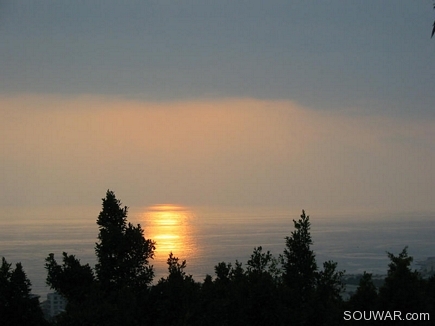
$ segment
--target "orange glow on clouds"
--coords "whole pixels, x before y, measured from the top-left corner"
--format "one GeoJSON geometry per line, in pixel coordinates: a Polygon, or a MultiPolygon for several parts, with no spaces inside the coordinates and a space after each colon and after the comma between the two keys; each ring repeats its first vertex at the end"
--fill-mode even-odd
{"type": "Polygon", "coordinates": [[[250,98],[210,99],[167,102],[152,102],[95,96],[71,97],[20,95],[0,98],[0,128],[2,135],[0,157],[5,172],[2,177],[3,188],[0,199],[4,205],[27,200],[47,204],[58,198],[88,198],[91,203],[107,188],[125,192],[130,203],[141,205],[156,202],[182,202],[195,205],[209,204],[244,205],[288,205],[299,207],[350,206],[406,208],[410,209],[433,208],[432,187],[435,180],[435,123],[431,121],[414,121],[375,116],[356,116],[354,111],[345,112],[317,111],[302,107],[290,101],[259,100],[250,98]]]}

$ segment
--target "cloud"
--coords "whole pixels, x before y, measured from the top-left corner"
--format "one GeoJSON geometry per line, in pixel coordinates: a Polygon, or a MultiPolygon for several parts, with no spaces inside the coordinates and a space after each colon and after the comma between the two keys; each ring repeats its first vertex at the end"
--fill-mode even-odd
{"type": "Polygon", "coordinates": [[[2,141],[0,156],[4,166],[0,202],[5,205],[97,204],[107,188],[113,189],[129,205],[150,205],[163,202],[172,202],[190,205],[270,205],[312,209],[337,209],[360,208],[407,210],[434,210],[431,188],[435,180],[435,146],[431,140],[435,137],[434,122],[374,116],[357,116],[345,113],[314,111],[289,101],[272,101],[249,98],[205,99],[165,102],[149,102],[112,97],[92,96],[65,97],[30,95],[0,98],[2,141]]]}

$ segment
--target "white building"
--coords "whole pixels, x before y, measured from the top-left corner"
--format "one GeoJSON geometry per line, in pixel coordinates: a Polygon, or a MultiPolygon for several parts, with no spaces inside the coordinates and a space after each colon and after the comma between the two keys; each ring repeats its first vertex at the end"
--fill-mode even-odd
{"type": "Polygon", "coordinates": [[[55,316],[64,311],[67,303],[67,300],[59,294],[57,293],[48,293],[47,296],[47,300],[42,303],[42,307],[45,315],[47,319],[50,319],[55,316]]]}

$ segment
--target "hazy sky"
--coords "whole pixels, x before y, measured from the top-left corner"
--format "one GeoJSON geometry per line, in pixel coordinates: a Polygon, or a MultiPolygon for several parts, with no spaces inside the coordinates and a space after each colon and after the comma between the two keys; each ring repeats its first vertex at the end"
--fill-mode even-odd
{"type": "Polygon", "coordinates": [[[309,209],[354,209],[412,211],[435,211],[435,40],[429,38],[435,15],[431,1],[368,0],[354,1],[213,1],[201,0],[170,1],[28,1],[0,1],[0,183],[0,206],[11,206],[99,204],[107,189],[111,189],[129,206],[175,203],[185,205],[285,206],[309,209]]]}

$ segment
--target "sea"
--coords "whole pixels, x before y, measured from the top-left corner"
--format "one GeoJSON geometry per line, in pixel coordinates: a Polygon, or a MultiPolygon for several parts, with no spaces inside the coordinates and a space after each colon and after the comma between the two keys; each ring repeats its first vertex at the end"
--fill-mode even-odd
{"type": "MultiPolygon", "coordinates": [[[[238,261],[245,265],[255,248],[261,246],[264,252],[269,251],[276,257],[283,253],[285,246],[285,238],[295,230],[293,221],[299,218],[301,210],[271,207],[190,207],[174,204],[159,204],[153,206],[129,208],[127,221],[135,225],[140,224],[146,238],[155,241],[155,255],[150,261],[155,270],[154,283],[167,276],[167,259],[170,252],[188,264],[184,271],[194,277],[195,281],[202,282],[207,274],[214,276],[214,267],[220,262],[234,263],[238,261]]],[[[368,272],[381,275],[386,274],[389,262],[387,251],[397,255],[406,246],[415,263],[435,255],[435,213],[419,212],[338,212],[306,211],[310,218],[312,240],[318,266],[322,268],[323,262],[330,260],[337,262],[337,269],[349,274],[368,272]]],[[[46,284],[45,260],[50,253],[54,253],[56,260],[61,264],[63,252],[76,256],[82,263],[94,267],[96,262],[95,247],[99,230],[96,221],[102,206],[74,207],[63,207],[3,208],[0,214],[0,257],[5,257],[8,263],[21,263],[32,285],[32,293],[41,296],[42,301],[48,292],[54,292],[46,284]]],[[[412,266],[418,270],[418,264],[412,266]]]]}

